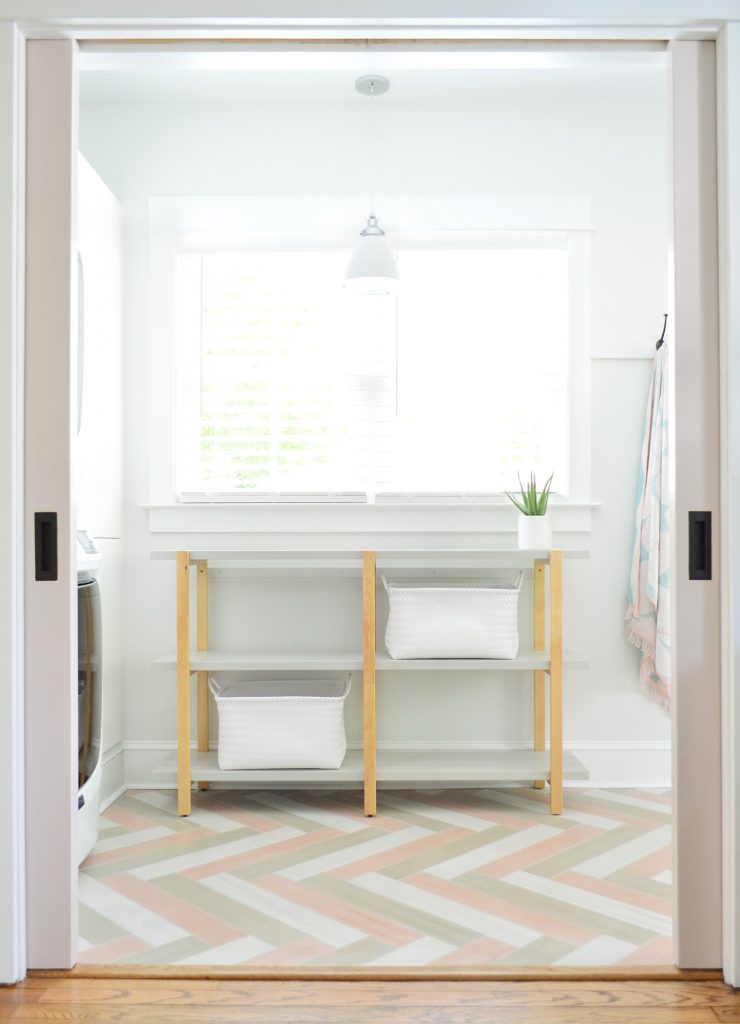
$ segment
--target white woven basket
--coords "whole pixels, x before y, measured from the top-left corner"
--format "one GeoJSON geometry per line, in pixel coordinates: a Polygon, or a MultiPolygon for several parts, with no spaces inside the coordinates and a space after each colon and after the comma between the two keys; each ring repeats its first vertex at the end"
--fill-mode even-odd
{"type": "Polygon", "coordinates": [[[336,769],[340,767],[346,752],[343,708],[352,683],[350,677],[337,680],[258,680],[235,682],[223,686],[214,679],[209,679],[209,686],[215,698],[219,721],[218,763],[220,769],[278,769],[301,768],[336,769]]]}
{"type": "Polygon", "coordinates": [[[389,597],[389,615],[385,637],[387,651],[393,659],[469,658],[514,659],[518,651],[518,602],[522,579],[521,572],[515,584],[486,582],[452,586],[447,582],[391,582],[383,578],[389,597]]]}

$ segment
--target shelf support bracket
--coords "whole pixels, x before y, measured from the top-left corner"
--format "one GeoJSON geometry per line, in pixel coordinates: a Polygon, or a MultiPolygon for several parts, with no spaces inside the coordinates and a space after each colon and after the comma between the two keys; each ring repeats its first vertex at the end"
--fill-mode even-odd
{"type": "Polygon", "coordinates": [[[364,811],[366,816],[375,816],[377,809],[377,798],[376,711],[376,552],[366,551],[363,555],[363,733],[364,755],[364,811]]]}
{"type": "Polygon", "coordinates": [[[191,813],[191,771],[190,738],[190,615],[189,599],[190,581],[189,574],[190,564],[189,551],[179,551],[176,557],[177,579],[177,739],[178,761],[178,815],[187,816],[191,813]]]}
{"type": "MultiPolygon", "coordinates": [[[[535,651],[544,651],[546,642],[545,573],[545,560],[536,559],[534,565],[534,629],[533,646],[535,651]]],[[[534,751],[545,751],[546,726],[545,675],[544,670],[535,670],[534,675],[534,751]]],[[[545,785],[545,779],[534,780],[533,785],[535,789],[542,789],[545,785]]]]}
{"type": "Polygon", "coordinates": [[[550,814],[561,814],[563,809],[563,615],[562,598],[563,576],[563,552],[552,550],[550,554],[550,787],[550,814]]]}
{"type": "MultiPolygon", "coordinates": [[[[208,648],[208,562],[204,560],[194,561],[197,568],[197,591],[196,650],[205,652],[208,648]]],[[[209,748],[209,714],[208,691],[208,673],[200,670],[197,674],[197,748],[199,752],[207,752],[209,748]]],[[[208,781],[198,781],[197,786],[198,790],[206,790],[210,787],[208,781]]]]}

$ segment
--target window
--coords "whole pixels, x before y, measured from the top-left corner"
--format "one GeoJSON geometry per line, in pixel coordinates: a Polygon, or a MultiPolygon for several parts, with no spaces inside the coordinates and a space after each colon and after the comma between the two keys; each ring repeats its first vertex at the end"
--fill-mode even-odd
{"type": "Polygon", "coordinates": [[[401,277],[397,296],[359,297],[341,288],[349,249],[180,252],[175,261],[176,408],[176,489],[181,497],[333,496],[361,500],[383,495],[499,493],[516,485],[517,473],[534,469],[542,479],[554,470],[557,491],[569,492],[572,264],[567,234],[521,232],[514,236],[442,236],[422,245],[394,238],[401,277]]]}

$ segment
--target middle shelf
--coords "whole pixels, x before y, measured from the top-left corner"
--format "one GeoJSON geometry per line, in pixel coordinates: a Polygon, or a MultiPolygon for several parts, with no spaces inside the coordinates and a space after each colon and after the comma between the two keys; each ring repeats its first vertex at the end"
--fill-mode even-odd
{"type": "MultiPolygon", "coordinates": [[[[362,652],[283,653],[267,652],[227,652],[206,650],[190,652],[190,673],[201,671],[335,671],[361,671],[363,667],[362,652]]],[[[376,671],[413,671],[417,670],[458,671],[550,671],[550,657],[547,651],[523,650],[513,659],[429,659],[395,660],[385,653],[376,652],[376,671]]],[[[588,661],[572,652],[566,651],[563,657],[563,667],[567,669],[588,669],[588,661]]],[[[176,654],[169,654],[153,659],[152,667],[171,670],[177,666],[176,654]]]]}

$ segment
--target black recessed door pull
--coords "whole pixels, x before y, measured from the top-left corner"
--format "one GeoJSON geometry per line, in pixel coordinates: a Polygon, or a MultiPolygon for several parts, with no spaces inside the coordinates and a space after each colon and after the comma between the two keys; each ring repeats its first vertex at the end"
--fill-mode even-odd
{"type": "Polygon", "coordinates": [[[34,517],[35,537],[35,581],[56,581],[58,577],[57,512],[37,512],[34,517]]]}
{"type": "Polygon", "coordinates": [[[689,580],[712,580],[712,511],[691,511],[688,513],[689,519],[689,580]]]}

